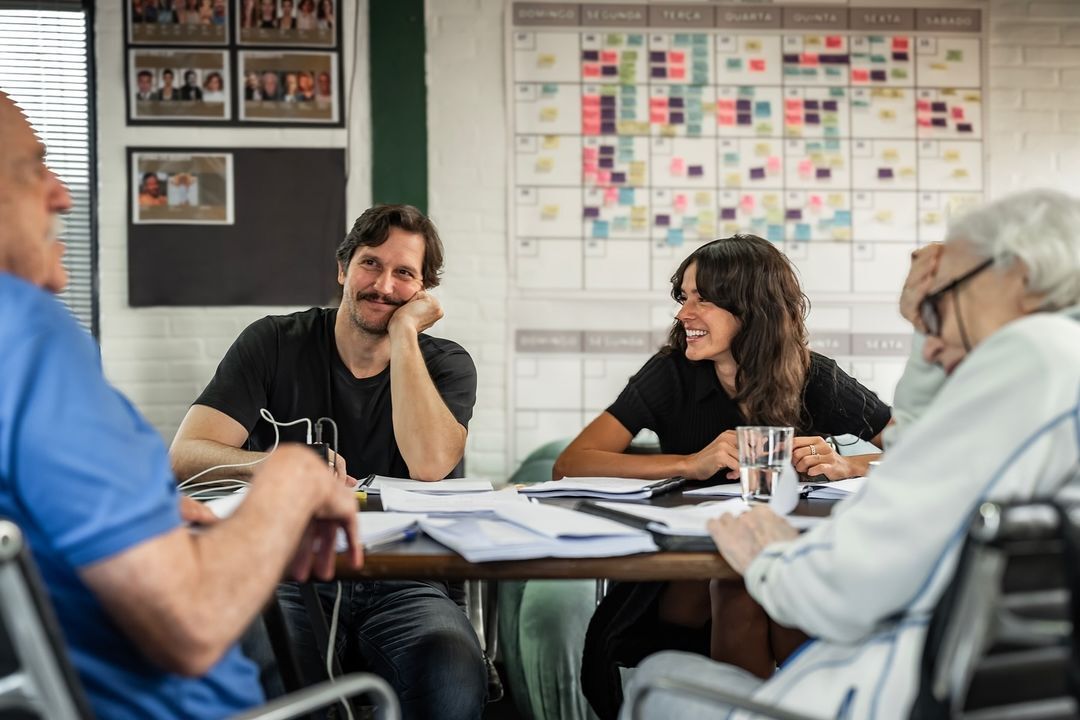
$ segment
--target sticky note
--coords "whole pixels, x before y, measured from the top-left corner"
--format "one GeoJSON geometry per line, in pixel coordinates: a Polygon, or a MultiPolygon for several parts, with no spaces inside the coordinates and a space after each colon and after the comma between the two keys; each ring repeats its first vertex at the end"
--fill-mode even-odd
{"type": "Polygon", "coordinates": [[[602,220],[594,220],[592,227],[592,237],[595,239],[607,239],[609,235],[609,222],[602,220]]]}
{"type": "Polygon", "coordinates": [[[799,161],[797,168],[798,174],[802,176],[810,176],[813,172],[813,162],[809,159],[803,159],[799,161]]]}
{"type": "Polygon", "coordinates": [[[946,53],[946,62],[963,62],[963,51],[959,49],[949,49],[946,53]]]}
{"type": "Polygon", "coordinates": [[[776,156],[772,156],[767,159],[766,164],[767,172],[772,173],[780,172],[782,165],[780,157],[776,156]]]}
{"type": "Polygon", "coordinates": [[[554,166],[554,162],[552,158],[548,157],[542,157],[537,159],[535,166],[535,171],[538,173],[547,173],[551,172],[554,166]]]}
{"type": "Polygon", "coordinates": [[[753,195],[744,194],[740,200],[740,205],[744,211],[748,212],[752,212],[755,206],[755,199],[753,195]]]}
{"type": "Polygon", "coordinates": [[[551,54],[539,54],[537,57],[537,67],[543,69],[551,68],[555,65],[556,59],[555,55],[551,54]]]}
{"type": "Polygon", "coordinates": [[[666,227],[670,225],[670,216],[667,214],[659,214],[655,216],[654,224],[659,227],[666,227]]]}
{"type": "Polygon", "coordinates": [[[827,200],[829,206],[833,208],[841,208],[844,204],[844,199],[842,195],[837,193],[830,193],[827,200]]]}
{"type": "Polygon", "coordinates": [[[749,38],[745,42],[744,49],[748,52],[759,52],[762,47],[761,41],[757,39],[749,38]]]}
{"type": "Polygon", "coordinates": [[[834,49],[841,48],[843,43],[841,36],[828,36],[826,39],[826,47],[830,49],[834,49]]]}
{"type": "Polygon", "coordinates": [[[891,224],[893,221],[893,212],[890,210],[885,209],[875,212],[875,221],[884,224],[891,224]]]}
{"type": "Polygon", "coordinates": [[[554,107],[543,107],[540,112],[539,118],[541,122],[553,122],[557,120],[558,116],[558,108],[554,107]]]}
{"type": "Polygon", "coordinates": [[[685,173],[685,162],[683,158],[677,157],[671,159],[669,167],[669,171],[671,175],[680,176],[685,173]]]}
{"type": "Polygon", "coordinates": [[[741,176],[737,173],[730,173],[725,176],[724,186],[737,187],[741,184],[741,176]]]}
{"type": "Polygon", "coordinates": [[[749,68],[751,72],[765,72],[767,68],[766,67],[766,60],[759,58],[755,58],[750,60],[749,64],[749,68]]]}
{"type": "Polygon", "coordinates": [[[559,213],[559,205],[544,205],[541,210],[541,219],[545,221],[552,221],[557,220],[559,213]]]}
{"type": "Polygon", "coordinates": [[[896,120],[896,115],[895,111],[891,109],[884,108],[879,111],[879,118],[883,121],[892,121],[896,120]]]}
{"type": "Polygon", "coordinates": [[[959,106],[956,106],[951,109],[951,118],[958,120],[963,120],[965,115],[964,108],[959,106]]]}
{"type": "Polygon", "coordinates": [[[604,190],[604,202],[606,206],[618,202],[619,196],[619,188],[609,187],[604,190]]]}
{"type": "Polygon", "coordinates": [[[811,194],[808,199],[808,205],[813,209],[820,210],[823,206],[823,200],[822,196],[815,194],[811,194]]]}
{"type": "MultiPolygon", "coordinates": [[[[544,135],[542,142],[542,148],[545,150],[554,150],[559,148],[560,140],[558,136],[548,135],[544,135]]],[[[588,155],[583,156],[588,158],[588,155]]]]}
{"type": "Polygon", "coordinates": [[[811,238],[811,227],[809,223],[795,223],[795,235],[794,239],[800,241],[809,241],[811,238]]]}
{"type": "Polygon", "coordinates": [[[687,198],[685,194],[680,193],[675,196],[674,200],[673,205],[676,211],[680,212],[684,212],[687,207],[687,198]]]}
{"type": "Polygon", "coordinates": [[[943,159],[947,162],[959,162],[961,158],[960,152],[954,149],[948,149],[943,154],[943,159]]]}
{"type": "Polygon", "coordinates": [[[727,70],[732,71],[742,71],[742,58],[728,58],[726,62],[727,70]]]}
{"type": "Polygon", "coordinates": [[[738,165],[739,159],[739,154],[736,152],[726,152],[723,159],[725,165],[729,166],[733,166],[738,165]]]}
{"type": "Polygon", "coordinates": [[[865,69],[853,68],[851,71],[851,78],[853,82],[869,82],[870,76],[869,71],[865,69]]]}
{"type": "Polygon", "coordinates": [[[771,115],[771,103],[768,101],[757,101],[754,105],[754,115],[759,118],[765,117],[766,118],[771,115]]]}
{"type": "Polygon", "coordinates": [[[749,176],[751,180],[760,180],[765,179],[766,175],[766,170],[762,167],[755,167],[749,169],[749,176]]]}

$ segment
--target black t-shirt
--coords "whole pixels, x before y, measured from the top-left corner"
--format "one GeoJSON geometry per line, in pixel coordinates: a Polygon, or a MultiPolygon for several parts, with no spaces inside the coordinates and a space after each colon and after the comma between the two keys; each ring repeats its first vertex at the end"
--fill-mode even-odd
{"type": "MultiPolygon", "coordinates": [[[[735,403],[721,385],[712,361],[691,361],[677,352],[655,354],[631,380],[607,411],[634,435],[645,427],[657,433],[662,453],[686,455],[700,451],[723,432],[748,423],[735,403]]],[[[891,416],[890,408],[871,391],[841,370],[833,360],[812,351],[809,370],[803,393],[803,426],[795,429],[797,435],[831,435],[852,434],[866,440],[873,438],[885,427],[891,416]]]]}
{"type": "MultiPolygon", "coordinates": [[[[286,316],[268,316],[253,323],[242,332],[221,361],[213,378],[194,404],[209,406],[235,419],[250,433],[246,447],[252,450],[267,450],[274,445],[274,428],[259,416],[265,406],[279,423],[305,418],[331,417],[338,425],[340,454],[345,458],[350,476],[361,478],[370,473],[409,478],[409,470],[398,448],[393,427],[389,366],[376,376],[357,380],[340,359],[333,336],[337,310],[315,308],[286,316]]],[[[460,424],[467,429],[475,402],[477,381],[474,362],[458,343],[421,334],[419,344],[427,369],[443,401],[460,424]]],[[[305,442],[306,425],[279,428],[282,441],[305,442]]],[[[448,477],[463,477],[462,460],[448,477]]],[[[333,443],[328,424],[323,441],[333,443]]]]}

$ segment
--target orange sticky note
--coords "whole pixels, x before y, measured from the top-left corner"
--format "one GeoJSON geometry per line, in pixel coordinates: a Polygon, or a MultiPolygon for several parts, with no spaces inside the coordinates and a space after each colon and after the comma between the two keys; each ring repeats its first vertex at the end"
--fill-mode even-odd
{"type": "Polygon", "coordinates": [[[865,69],[861,69],[853,68],[851,71],[851,76],[852,82],[869,82],[870,76],[869,71],[865,69]]]}

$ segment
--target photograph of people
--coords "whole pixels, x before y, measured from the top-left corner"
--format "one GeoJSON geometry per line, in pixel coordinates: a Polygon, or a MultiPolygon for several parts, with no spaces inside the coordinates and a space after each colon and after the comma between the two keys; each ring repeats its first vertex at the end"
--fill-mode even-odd
{"type": "Polygon", "coordinates": [[[221,73],[215,71],[207,74],[204,80],[202,97],[205,102],[225,102],[226,98],[223,86],[223,78],[221,73]]]}
{"type": "Polygon", "coordinates": [[[278,27],[278,20],[274,0],[261,0],[258,28],[271,29],[278,27]]]}
{"type": "Polygon", "coordinates": [[[167,203],[167,197],[163,190],[161,180],[155,172],[145,172],[142,176],[139,188],[138,202],[140,207],[154,207],[165,206],[167,203]]]}
{"type": "Polygon", "coordinates": [[[332,94],[331,75],[327,72],[323,71],[318,74],[317,91],[317,96],[320,98],[330,98],[332,94]]]}
{"type": "Polygon", "coordinates": [[[302,71],[298,73],[299,92],[296,99],[301,102],[310,102],[316,99],[313,74],[308,71],[302,71]]]}
{"type": "Polygon", "coordinates": [[[284,75],[284,90],[281,99],[287,102],[296,102],[298,99],[298,86],[297,73],[293,72],[286,72],[284,75]]]}
{"type": "Polygon", "coordinates": [[[137,85],[136,100],[156,100],[156,93],[153,88],[153,73],[148,70],[140,70],[137,75],[137,85]]]}
{"type": "Polygon", "coordinates": [[[245,100],[262,100],[262,95],[260,85],[260,81],[258,73],[251,71],[245,74],[244,95],[245,100]]]}
{"type": "Polygon", "coordinates": [[[316,14],[314,0],[300,0],[296,21],[296,27],[300,30],[315,30],[318,26],[318,20],[316,14]]]}
{"type": "Polygon", "coordinates": [[[296,20],[294,12],[294,5],[293,0],[281,0],[281,10],[278,21],[278,28],[282,30],[296,30],[296,20]]]}
{"type": "Polygon", "coordinates": [[[179,21],[186,25],[199,25],[199,15],[198,0],[183,0],[184,5],[180,13],[179,21]]]}
{"type": "Polygon", "coordinates": [[[271,71],[264,71],[261,76],[259,90],[261,99],[265,101],[276,101],[281,99],[281,91],[278,74],[271,71]]]}
{"type": "Polygon", "coordinates": [[[326,29],[333,30],[335,25],[334,12],[334,4],[333,0],[319,0],[317,16],[317,25],[319,29],[326,29]]]}
{"type": "Polygon", "coordinates": [[[173,71],[169,69],[164,69],[161,74],[161,86],[156,95],[156,99],[160,101],[171,101],[180,99],[180,94],[178,90],[174,85],[174,75],[173,71]]]}
{"type": "Polygon", "coordinates": [[[184,74],[184,84],[181,88],[180,93],[181,99],[187,101],[195,101],[203,99],[202,89],[199,87],[197,71],[192,70],[187,70],[184,74]]]}
{"type": "Polygon", "coordinates": [[[240,12],[240,28],[254,28],[258,27],[258,0],[242,0],[242,4],[240,12]]]}

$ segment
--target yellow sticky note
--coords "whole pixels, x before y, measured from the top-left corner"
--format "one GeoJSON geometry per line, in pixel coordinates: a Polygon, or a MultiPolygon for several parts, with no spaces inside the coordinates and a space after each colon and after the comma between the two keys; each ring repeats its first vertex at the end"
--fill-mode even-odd
{"type": "Polygon", "coordinates": [[[834,155],[829,158],[828,164],[832,168],[840,168],[844,166],[844,157],[841,155],[834,155]]]}
{"type": "Polygon", "coordinates": [[[755,143],[754,153],[756,157],[767,157],[770,153],[770,147],[768,143],[755,143]]]}
{"type": "Polygon", "coordinates": [[[931,63],[929,67],[933,70],[944,71],[948,70],[947,64],[943,63],[931,63]]]}
{"type": "Polygon", "coordinates": [[[899,151],[895,148],[887,148],[883,150],[882,155],[883,160],[891,162],[896,162],[899,158],[899,151]]]}
{"type": "Polygon", "coordinates": [[[821,37],[817,36],[807,36],[804,41],[805,46],[818,46],[822,45],[822,41],[821,37]]]}
{"type": "Polygon", "coordinates": [[[779,224],[783,222],[783,212],[778,208],[773,207],[766,209],[765,218],[767,223],[772,224],[779,224]]]}
{"type": "Polygon", "coordinates": [[[966,168],[955,168],[952,172],[951,176],[955,179],[966,179],[970,176],[966,168]]]}
{"type": "Polygon", "coordinates": [[[543,69],[552,68],[555,64],[556,60],[556,56],[552,54],[541,54],[537,56],[537,67],[543,69]]]}
{"type": "Polygon", "coordinates": [[[880,119],[884,121],[891,121],[896,119],[896,114],[894,110],[888,109],[882,109],[879,113],[880,119]]]}
{"type": "Polygon", "coordinates": [[[828,195],[827,202],[830,207],[835,208],[841,208],[844,204],[844,200],[842,195],[837,193],[832,193],[828,195]]]}
{"type": "MultiPolygon", "coordinates": [[[[712,203],[709,193],[703,192],[697,192],[694,197],[694,204],[698,207],[710,207],[712,203]]],[[[704,218],[711,215],[711,213],[702,212],[700,216],[704,218]]]]}
{"type": "Polygon", "coordinates": [[[745,50],[748,52],[759,52],[762,47],[761,41],[757,39],[747,39],[745,45],[745,50]]]}
{"type": "Polygon", "coordinates": [[[931,211],[926,213],[923,218],[923,223],[927,225],[935,225],[941,223],[941,217],[939,213],[931,211]]]}
{"type": "Polygon", "coordinates": [[[814,152],[809,155],[809,159],[814,166],[820,166],[824,164],[825,158],[824,154],[820,152],[814,152]]]}
{"type": "Polygon", "coordinates": [[[762,200],[762,204],[767,208],[775,208],[779,206],[779,196],[775,194],[771,193],[765,195],[762,200]]]}
{"type": "Polygon", "coordinates": [[[741,176],[737,173],[730,173],[725,176],[725,185],[734,187],[738,187],[741,182],[741,176]]]}
{"type": "Polygon", "coordinates": [[[559,148],[560,142],[559,136],[551,135],[547,135],[543,137],[542,146],[543,150],[555,150],[559,148]]]}
{"type": "Polygon", "coordinates": [[[876,222],[885,224],[889,224],[893,222],[893,212],[890,210],[880,210],[876,212],[874,217],[876,222]]]}
{"type": "Polygon", "coordinates": [[[963,96],[963,101],[967,103],[981,103],[981,98],[980,94],[976,93],[971,93],[963,96]]]}
{"type": "Polygon", "coordinates": [[[558,108],[554,107],[545,107],[541,109],[539,118],[541,122],[553,122],[557,120],[558,116],[558,108]]]}
{"type": "Polygon", "coordinates": [[[535,167],[535,171],[538,173],[549,173],[553,170],[554,162],[552,158],[548,157],[541,157],[536,160],[535,167]]]}
{"type": "Polygon", "coordinates": [[[840,241],[846,241],[851,239],[851,229],[847,227],[834,227],[832,230],[832,239],[840,241]]]}
{"type": "Polygon", "coordinates": [[[951,150],[946,150],[943,154],[943,159],[947,162],[953,163],[954,162],[959,162],[961,159],[960,152],[954,149],[949,149],[951,150]]]}
{"type": "Polygon", "coordinates": [[[631,219],[643,219],[647,218],[647,209],[643,206],[633,206],[631,209],[631,219]]]}
{"type": "Polygon", "coordinates": [[[544,205],[541,210],[541,219],[547,221],[552,221],[557,219],[559,214],[559,205],[544,205]]]}
{"type": "Polygon", "coordinates": [[[900,177],[914,177],[916,173],[913,167],[908,166],[900,168],[899,173],[900,177]]]}

